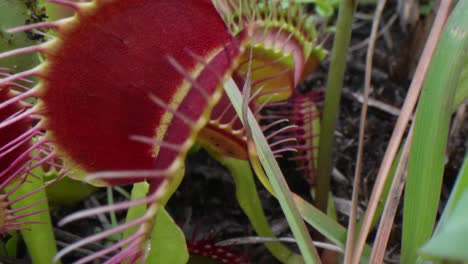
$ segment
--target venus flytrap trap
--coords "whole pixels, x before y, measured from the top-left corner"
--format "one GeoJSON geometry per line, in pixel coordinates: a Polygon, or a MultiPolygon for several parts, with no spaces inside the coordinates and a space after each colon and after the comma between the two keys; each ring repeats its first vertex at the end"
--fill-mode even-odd
{"type": "Polygon", "coordinates": [[[63,250],[57,255],[57,259],[79,247],[137,226],[137,232],[110,247],[82,259],[76,263],[84,263],[122,248],[108,263],[118,263],[125,260],[132,262],[144,257],[146,253],[146,243],[165,188],[169,188],[171,176],[178,169],[196,134],[206,121],[206,117],[221,93],[218,85],[235,64],[237,55],[242,47],[242,34],[235,40],[229,33],[209,1],[202,1],[188,4],[181,1],[147,3],[143,1],[98,1],[82,3],[58,0],[50,2],[71,8],[76,12],[75,17],[19,27],[9,31],[13,33],[42,28],[56,29],[56,37],[45,43],[2,53],[0,59],[37,52],[42,53],[46,60],[41,66],[3,78],[0,82],[3,86],[27,77],[36,76],[41,80],[38,86],[15,96],[0,105],[1,109],[30,97],[38,97],[39,103],[2,122],[0,128],[7,129],[33,116],[40,116],[36,128],[47,131],[40,143],[52,143],[56,149],[49,158],[61,157],[71,169],[94,174],[86,179],[102,185],[119,185],[138,182],[146,179],[151,184],[148,196],[139,200],[94,209],[78,213],[62,220],[62,224],[99,213],[127,209],[132,206],[147,204],[147,209],[144,215],[130,222],[87,238],[63,250]],[[154,138],[153,144],[139,141],[143,138],[154,138]],[[168,25],[174,28],[167,30],[168,25]]]}
{"type": "Polygon", "coordinates": [[[274,94],[272,101],[285,100],[292,95],[297,84],[306,76],[313,72],[326,54],[319,44],[320,36],[316,28],[314,16],[306,14],[302,5],[292,3],[285,9],[280,2],[233,0],[229,1],[214,1],[215,5],[223,16],[232,33],[236,35],[247,27],[253,27],[249,45],[252,49],[252,58],[249,58],[249,53],[243,53],[241,64],[233,77],[240,88],[245,81],[248,64],[251,63],[252,77],[251,83],[253,93],[261,87],[263,96],[258,97],[259,101],[264,101],[269,95],[274,94]]]}
{"type": "MultiPolygon", "coordinates": [[[[250,104],[258,119],[266,119],[270,117],[262,116],[261,110],[270,103],[286,100],[294,94],[296,85],[306,76],[312,73],[326,54],[325,50],[321,48],[319,41],[320,37],[316,29],[314,17],[305,13],[302,5],[292,3],[285,9],[280,2],[234,0],[213,0],[214,5],[222,16],[233,35],[238,35],[249,27],[251,31],[247,45],[246,52],[252,50],[252,58],[249,57],[249,52],[242,53],[240,64],[234,72],[233,77],[239,87],[243,86],[246,78],[247,66],[251,64],[252,78],[251,83],[253,92],[250,100],[250,104]]],[[[199,140],[206,148],[213,149],[225,156],[247,159],[245,141],[245,135],[243,127],[225,93],[219,103],[215,106],[208,124],[200,133],[199,140]]],[[[266,129],[274,128],[274,124],[270,124],[266,129]]],[[[281,120],[275,120],[280,124],[281,120]]]]}
{"type": "Polygon", "coordinates": [[[321,92],[311,91],[305,94],[295,93],[290,99],[285,102],[272,103],[267,106],[269,113],[267,117],[275,120],[282,120],[287,119],[291,125],[297,127],[285,135],[281,135],[277,139],[281,141],[285,138],[292,138],[296,139],[296,143],[292,147],[298,151],[288,159],[298,164],[296,168],[297,172],[304,176],[305,180],[312,186],[313,186],[315,176],[317,172],[317,162],[320,127],[320,114],[319,107],[322,100],[322,96],[321,92]]]}
{"type": "MultiPolygon", "coordinates": [[[[244,129],[221,86],[231,75],[241,88],[248,80],[254,93],[249,100],[258,120],[272,120],[261,111],[273,103],[291,98],[287,104],[302,110],[280,114],[285,118],[278,118],[263,128],[263,132],[278,127],[291,118],[294,124],[279,129],[268,136],[273,153],[277,157],[286,151],[300,151],[304,157],[312,158],[312,165],[305,170],[313,174],[316,135],[306,132],[311,120],[318,120],[314,105],[303,107],[295,86],[307,75],[314,71],[325,52],[320,46],[312,17],[307,16],[300,5],[292,4],[285,8],[277,2],[257,1],[212,1],[203,0],[197,1],[150,1],[99,0],[84,2],[49,0],[47,2],[75,11],[73,17],[22,26],[8,30],[12,34],[41,29],[54,30],[44,43],[0,53],[0,61],[26,54],[40,54],[46,59],[40,66],[0,78],[0,87],[8,87],[33,76],[41,80],[34,88],[17,89],[0,104],[0,111],[15,105],[22,106],[0,123],[2,132],[34,119],[34,126],[16,135],[13,143],[8,139],[5,143],[6,153],[22,140],[32,139],[38,133],[38,141],[33,144],[34,148],[53,147],[41,161],[51,163],[59,157],[63,162],[62,167],[74,178],[102,186],[113,186],[144,182],[149,182],[149,192],[141,198],[76,213],[62,220],[61,225],[97,214],[137,208],[143,209],[127,219],[125,223],[89,237],[64,249],[56,256],[56,260],[80,247],[116,234],[125,233],[124,238],[112,246],[81,259],[76,263],[87,263],[105,255],[114,254],[106,263],[135,262],[152,256],[157,247],[150,249],[150,239],[158,235],[151,235],[157,213],[177,187],[183,174],[183,163],[186,154],[196,139],[223,161],[232,158],[243,160],[250,159],[244,129]],[[304,135],[300,143],[311,144],[306,146],[291,145],[293,135],[304,135]],[[37,98],[39,103],[24,105],[28,98],[37,98]],[[312,115],[301,113],[305,108],[312,109],[312,115]]],[[[272,235],[260,206],[250,203],[250,209],[244,209],[260,235],[272,235]]],[[[271,251],[278,253],[279,259],[300,262],[302,258],[278,247],[271,251]]]]}
{"type": "MultiPolygon", "coordinates": [[[[243,53],[240,65],[233,74],[233,78],[239,87],[243,86],[247,78],[248,67],[250,64],[251,84],[253,92],[249,99],[249,104],[257,119],[263,123],[262,131],[268,134],[267,138],[276,158],[282,157],[285,152],[300,152],[294,159],[301,163],[304,172],[308,174],[307,178],[313,178],[318,140],[319,116],[313,101],[307,102],[314,98],[318,102],[314,95],[303,96],[295,90],[296,85],[306,76],[312,73],[326,54],[319,42],[320,36],[316,29],[314,17],[305,13],[302,5],[290,3],[287,9],[280,2],[248,1],[213,1],[234,35],[246,28],[252,28],[252,34],[247,50],[243,53]],[[291,111],[279,112],[275,115],[262,113],[265,108],[270,109],[277,109],[280,105],[296,109],[291,111]],[[301,142],[297,143],[297,137],[301,142]]],[[[236,114],[226,94],[215,107],[208,124],[200,133],[198,139],[202,146],[210,152],[213,157],[225,165],[233,175],[239,192],[249,193],[249,197],[257,197],[255,186],[247,184],[246,173],[251,170],[249,164],[244,165],[242,160],[252,160],[247,145],[245,129],[236,114]]],[[[255,205],[254,200],[244,201],[238,194],[238,200],[259,235],[272,236],[262,210],[255,205]]],[[[298,261],[297,257],[285,250],[279,243],[265,244],[280,261],[285,262],[298,261]]],[[[268,180],[264,177],[259,177],[266,187],[268,180]]]]}
{"type": "MultiPolygon", "coordinates": [[[[24,185],[28,185],[28,177],[35,177],[33,173],[36,169],[46,165],[56,166],[55,162],[50,158],[51,148],[41,140],[42,132],[35,128],[32,124],[35,118],[26,118],[0,130],[2,132],[0,136],[0,189],[3,193],[1,196],[2,202],[2,210],[0,224],[0,233],[9,230],[20,230],[22,225],[28,224],[28,222],[15,222],[14,220],[31,215],[32,213],[25,215],[14,215],[39,203],[39,201],[23,207],[12,210],[10,206],[27,198],[28,194],[13,199],[10,197],[24,185]]],[[[31,104],[20,102],[14,102],[8,104],[0,109],[0,120],[5,123],[16,116],[25,108],[29,108],[31,104]]],[[[10,88],[14,87],[28,90],[28,88],[19,84],[13,83],[14,84],[1,86],[0,91],[0,102],[2,105],[18,95],[17,91],[10,88]]],[[[45,187],[39,185],[38,189],[29,194],[32,195],[45,187]]],[[[8,74],[0,73],[0,75],[9,76],[8,74]]]]}
{"type": "MultiPolygon", "coordinates": [[[[7,231],[18,230],[22,232],[23,238],[27,246],[31,258],[34,262],[43,263],[50,262],[56,250],[46,197],[44,189],[55,182],[44,183],[43,179],[36,173],[42,171],[44,167],[57,169],[57,180],[61,179],[67,171],[51,158],[52,147],[40,139],[44,134],[33,125],[35,118],[26,118],[0,130],[0,173],[1,177],[0,190],[1,194],[0,233],[4,234],[7,231]],[[46,246],[50,249],[47,253],[41,252],[40,246],[46,246]]],[[[8,104],[0,109],[0,121],[4,122],[15,116],[23,110],[32,107],[28,102],[14,102],[8,104]]],[[[0,104],[7,102],[16,96],[22,91],[28,91],[29,87],[16,83],[12,83],[0,87],[0,104]]],[[[0,72],[0,76],[9,77],[8,73],[0,72]]],[[[21,82],[31,83],[26,78],[21,82]]]]}

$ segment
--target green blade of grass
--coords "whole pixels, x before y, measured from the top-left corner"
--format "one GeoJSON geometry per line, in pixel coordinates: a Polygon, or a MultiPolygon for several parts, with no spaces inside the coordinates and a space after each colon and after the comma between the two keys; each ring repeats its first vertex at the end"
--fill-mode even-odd
{"type": "MultiPolygon", "coordinates": [[[[328,239],[344,250],[344,246],[346,242],[347,230],[331,218],[309,203],[297,195],[292,193],[293,200],[298,209],[301,216],[306,222],[316,229],[328,239]]],[[[229,94],[236,100],[232,102],[236,111],[240,112],[241,104],[240,92],[232,92],[230,91],[226,93],[229,94]]],[[[370,255],[370,248],[366,245],[361,259],[363,263],[367,263],[370,255]]],[[[225,90],[238,90],[238,88],[232,80],[225,83],[225,90]]]]}
{"type": "MultiPolygon", "coordinates": [[[[335,244],[344,251],[345,249],[347,234],[347,229],[331,219],[328,215],[325,214],[297,195],[293,194],[293,197],[303,219],[312,226],[316,229],[328,239],[335,244]]],[[[361,259],[361,263],[368,263],[371,251],[370,247],[366,245],[362,254],[361,259]]]]}
{"type": "Polygon", "coordinates": [[[462,103],[468,99],[468,55],[465,60],[465,62],[463,70],[461,74],[460,79],[454,100],[454,105],[453,110],[455,111],[462,103]]]}
{"type": "Polygon", "coordinates": [[[433,234],[437,234],[442,226],[444,226],[447,219],[453,212],[455,207],[464,193],[468,190],[468,153],[466,153],[464,161],[462,167],[459,172],[457,179],[452,189],[449,199],[446,204],[442,215],[439,220],[437,228],[433,234]]]}
{"type": "Polygon", "coordinates": [[[466,249],[466,237],[468,237],[468,226],[465,221],[468,217],[468,207],[466,206],[468,203],[468,190],[466,190],[460,198],[454,209],[452,214],[448,216],[444,225],[437,234],[435,234],[431,240],[423,246],[420,252],[424,257],[432,258],[432,257],[444,259],[460,261],[461,262],[468,261],[468,252],[466,249]]]}
{"type": "Polygon", "coordinates": [[[292,198],[291,192],[277,163],[267,141],[264,136],[261,129],[252,112],[249,109],[247,115],[247,120],[243,119],[242,107],[243,99],[239,89],[232,79],[226,82],[223,88],[230,99],[239,117],[246,126],[245,121],[246,121],[253,133],[253,139],[257,148],[258,154],[261,162],[271,184],[273,190],[277,198],[284,213],[306,263],[320,263],[318,256],[307,229],[292,198]]]}
{"type": "MultiPolygon", "coordinates": [[[[421,248],[421,253],[426,257],[452,258],[467,259],[466,243],[464,242],[468,234],[466,227],[466,219],[468,215],[468,211],[466,210],[468,186],[468,152],[465,156],[464,162],[457,178],[457,180],[452,189],[449,200],[447,202],[442,215],[438,223],[437,229],[435,230],[433,238],[421,248]],[[453,243],[458,239],[463,238],[462,243],[453,243]],[[463,221],[461,223],[457,223],[457,218],[460,219],[460,215],[463,221]],[[461,214],[452,219],[452,215],[457,213],[461,214]],[[462,248],[457,249],[458,246],[462,246],[462,248]],[[448,245],[448,249],[444,248],[448,245]]],[[[422,263],[422,259],[420,257],[418,263],[422,263]]]]}
{"type": "Polygon", "coordinates": [[[468,9],[468,1],[464,0],[458,2],[448,21],[429,68],[417,111],[413,142],[409,158],[408,173],[404,203],[403,232],[401,263],[415,263],[417,255],[417,251],[430,237],[433,229],[439,201],[443,174],[445,151],[454,97],[463,64],[466,58],[468,44],[466,30],[468,26],[468,17],[466,13],[468,9]]]}
{"type": "MultiPolygon", "coordinates": [[[[255,184],[254,177],[252,170],[248,161],[231,158],[224,158],[219,161],[229,170],[233,177],[236,187],[236,197],[240,206],[249,219],[249,220],[258,236],[265,237],[275,237],[269,225],[261,204],[255,184]]],[[[283,263],[287,263],[291,264],[296,263],[303,263],[302,257],[294,253],[282,244],[278,242],[272,242],[270,243],[265,243],[265,245],[275,257],[283,263]]]]}
{"type": "Polygon", "coordinates": [[[358,1],[341,0],[339,8],[338,19],[336,26],[336,32],[334,40],[330,66],[327,78],[327,85],[321,124],[321,135],[319,147],[317,183],[317,195],[316,199],[318,208],[326,213],[328,195],[330,188],[330,177],[332,170],[332,150],[334,138],[334,132],[336,125],[340,103],[343,81],[346,64],[346,54],[351,38],[351,29],[354,12],[357,6],[358,1]]]}

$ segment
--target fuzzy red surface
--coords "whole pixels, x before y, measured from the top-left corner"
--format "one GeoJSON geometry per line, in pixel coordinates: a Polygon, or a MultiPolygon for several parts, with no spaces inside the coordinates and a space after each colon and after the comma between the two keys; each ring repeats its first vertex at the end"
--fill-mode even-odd
{"type": "MultiPolygon", "coordinates": [[[[197,62],[184,49],[188,49],[202,57],[231,40],[223,22],[209,1],[192,1],[174,0],[168,1],[133,0],[131,1],[111,1],[100,5],[94,13],[79,14],[79,26],[68,28],[59,32],[59,37],[63,43],[58,49],[46,53],[48,65],[41,97],[44,104],[43,114],[46,118],[46,128],[52,132],[52,142],[56,144],[61,152],[87,171],[147,169],[154,168],[153,146],[130,140],[129,136],[134,135],[154,137],[164,111],[148,98],[150,93],[168,103],[184,79],[167,60],[167,55],[174,57],[186,70],[190,70],[197,62]]],[[[183,128],[171,126],[167,133],[185,140],[187,127],[183,124],[183,128]]],[[[204,104],[193,104],[189,110],[196,116],[203,111],[204,104]]],[[[116,181],[108,181],[110,185],[132,183],[142,179],[130,178],[116,181]]]]}

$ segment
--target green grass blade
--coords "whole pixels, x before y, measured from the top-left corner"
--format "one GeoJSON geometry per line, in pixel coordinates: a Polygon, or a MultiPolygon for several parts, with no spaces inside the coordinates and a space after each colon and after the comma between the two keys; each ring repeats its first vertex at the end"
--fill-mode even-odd
{"type": "Polygon", "coordinates": [[[465,62],[463,70],[461,74],[460,79],[454,100],[454,108],[453,106],[454,112],[458,107],[458,106],[468,99],[468,55],[465,60],[465,62]]]}
{"type": "Polygon", "coordinates": [[[463,261],[468,261],[468,251],[466,248],[466,239],[468,236],[468,226],[466,220],[468,217],[468,207],[466,206],[468,203],[468,190],[466,190],[460,198],[454,209],[452,214],[446,219],[445,224],[441,227],[439,232],[427,243],[423,246],[420,252],[424,257],[434,257],[443,259],[463,261]]]}
{"type": "MultiPolygon", "coordinates": [[[[249,109],[247,117],[247,121],[253,133],[253,139],[257,148],[260,160],[269,179],[274,192],[275,193],[298,245],[306,263],[320,263],[318,256],[307,229],[299,214],[298,210],[293,200],[289,188],[265,138],[260,127],[251,111],[249,109]]],[[[242,96],[239,89],[232,79],[225,83],[224,88],[234,107],[239,117],[242,119],[242,96]]]]}
{"type": "MultiPolygon", "coordinates": [[[[232,174],[236,187],[236,196],[240,206],[249,219],[257,235],[263,237],[275,237],[269,225],[261,204],[255,184],[253,172],[248,161],[231,158],[225,158],[220,161],[230,172],[232,174]]],[[[283,263],[303,263],[303,258],[296,254],[277,241],[276,243],[265,243],[265,245],[276,258],[283,263]]]]}
{"type": "Polygon", "coordinates": [[[446,204],[442,215],[439,220],[437,228],[434,233],[437,234],[442,226],[444,226],[447,220],[454,211],[456,206],[459,202],[462,196],[468,189],[468,152],[465,156],[464,162],[462,168],[461,168],[456,182],[453,187],[451,192],[450,197],[446,204]]]}
{"type": "MultiPolygon", "coordinates": [[[[466,207],[467,201],[462,199],[468,190],[468,152],[465,156],[464,162],[457,178],[457,180],[452,189],[450,197],[446,204],[444,211],[439,221],[433,237],[421,250],[422,255],[426,257],[434,257],[434,256],[442,258],[446,257],[455,258],[466,258],[466,245],[465,241],[468,234],[463,235],[463,243],[454,243],[454,241],[461,237],[457,237],[458,234],[463,234],[464,230],[467,226],[465,220],[460,226],[457,222],[453,223],[451,216],[456,213],[465,214],[463,217],[466,221],[467,215],[466,207]],[[455,249],[459,245],[463,246],[463,250],[461,251],[455,249]],[[447,244],[450,248],[441,252],[440,249],[444,249],[447,244]],[[455,237],[451,237],[451,232],[455,232],[455,237]],[[445,232],[446,228],[448,228],[448,232],[445,232]],[[440,236],[438,235],[444,233],[440,236]]],[[[422,263],[422,259],[419,257],[420,263],[422,263]]]]}
{"type": "Polygon", "coordinates": [[[440,195],[444,165],[445,150],[448,136],[448,132],[454,97],[460,75],[467,51],[468,45],[466,30],[468,26],[468,19],[466,15],[468,8],[468,0],[463,0],[458,2],[447,23],[429,68],[417,111],[413,142],[409,158],[408,173],[404,203],[403,232],[401,263],[415,263],[417,255],[417,251],[430,237],[434,226],[440,195]]]}
{"type": "Polygon", "coordinates": [[[326,212],[328,195],[330,188],[330,177],[332,170],[332,150],[334,139],[334,132],[336,125],[340,103],[344,75],[346,64],[346,53],[350,42],[352,21],[354,12],[356,8],[358,1],[341,0],[339,8],[338,19],[336,26],[336,31],[331,58],[331,62],[327,78],[327,82],[326,93],[322,117],[321,126],[318,162],[317,189],[317,207],[324,212],[326,212]]]}
{"type": "MultiPolygon", "coordinates": [[[[322,234],[329,240],[335,244],[344,251],[346,242],[347,233],[347,229],[332,219],[303,199],[297,195],[294,195],[293,197],[303,219],[309,224],[322,234]]],[[[361,259],[361,263],[368,263],[369,261],[371,251],[370,247],[366,245],[362,254],[361,259]]]]}

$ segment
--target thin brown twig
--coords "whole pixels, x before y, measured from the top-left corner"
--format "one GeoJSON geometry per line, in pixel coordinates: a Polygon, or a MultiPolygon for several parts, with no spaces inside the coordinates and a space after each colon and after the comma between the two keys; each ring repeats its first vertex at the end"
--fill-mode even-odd
{"type": "Polygon", "coordinates": [[[350,263],[354,260],[355,249],[354,244],[355,240],[356,224],[359,195],[361,180],[362,160],[365,130],[368,107],[368,100],[371,87],[372,64],[375,45],[378,35],[378,30],[386,0],[379,0],[376,8],[375,15],[373,20],[371,34],[369,38],[369,44],[366,59],[366,65],[364,89],[364,95],[360,121],[359,138],[356,166],[354,177],[351,211],[348,226],[348,234],[346,244],[344,263],[350,263]]]}
{"type": "Polygon", "coordinates": [[[401,114],[398,119],[394,129],[375,182],[373,190],[363,221],[358,240],[353,263],[358,263],[364,247],[366,239],[369,233],[378,203],[383,190],[384,184],[387,178],[401,141],[416,104],[431,60],[446,21],[450,11],[452,0],[443,0],[439,8],[427,42],[422,54],[416,70],[415,75],[409,88],[407,96],[403,105],[401,114]]]}
{"type": "Polygon", "coordinates": [[[414,122],[411,127],[410,131],[404,144],[403,151],[399,160],[398,165],[386,202],[373,247],[370,260],[370,263],[383,263],[384,258],[387,245],[396,213],[405,183],[407,174],[407,166],[414,127],[414,122]]]}
{"type": "MultiPolygon", "coordinates": [[[[393,116],[399,116],[399,115],[401,111],[399,108],[370,97],[369,99],[368,97],[368,106],[372,108],[374,108],[381,111],[393,116]]],[[[362,95],[358,93],[351,92],[348,90],[343,90],[343,95],[351,99],[355,99],[358,102],[362,104],[364,100],[362,95]]]]}
{"type": "MultiPolygon", "coordinates": [[[[267,237],[249,236],[246,237],[231,238],[216,243],[216,246],[222,246],[220,247],[230,246],[247,245],[268,243],[275,242],[298,243],[294,237],[285,237],[279,238],[267,237]]],[[[337,246],[333,244],[322,242],[313,241],[314,246],[316,247],[325,249],[341,253],[342,249],[337,246]]]]}
{"type": "Polygon", "coordinates": [[[373,37],[372,36],[354,45],[349,48],[349,52],[354,52],[361,49],[369,45],[372,41],[374,41],[381,36],[382,36],[387,32],[397,19],[398,17],[395,13],[389,20],[382,28],[374,38],[375,39],[370,39],[373,37]]]}

